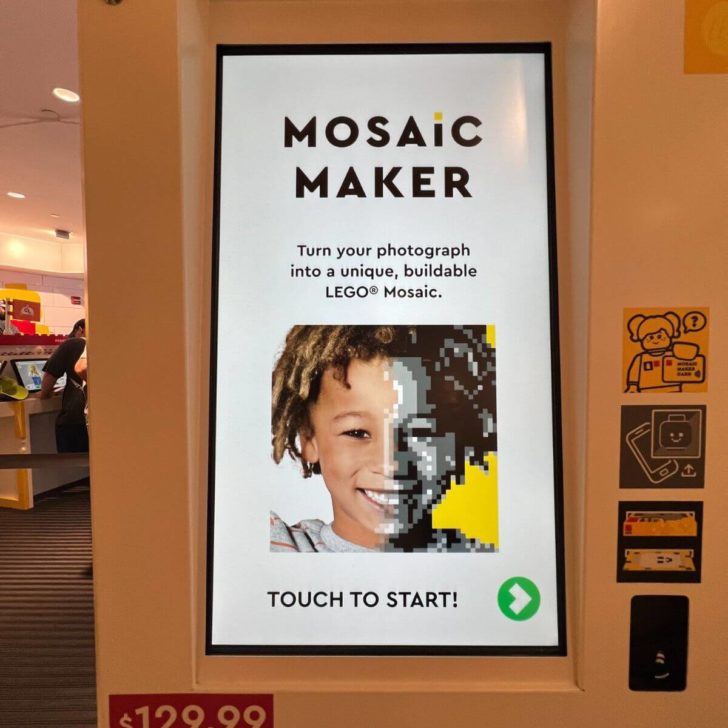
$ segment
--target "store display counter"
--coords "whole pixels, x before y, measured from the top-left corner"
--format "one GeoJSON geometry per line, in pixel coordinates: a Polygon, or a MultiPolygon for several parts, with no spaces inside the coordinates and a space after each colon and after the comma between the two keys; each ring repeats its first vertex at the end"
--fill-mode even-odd
{"type": "MultiPolygon", "coordinates": [[[[0,402],[0,454],[56,454],[55,435],[55,421],[61,406],[61,396],[55,396],[50,399],[29,398],[22,402],[0,402]]],[[[39,494],[88,476],[88,468],[59,466],[32,469],[0,470],[0,506],[21,509],[32,509],[34,497],[39,494]]]]}

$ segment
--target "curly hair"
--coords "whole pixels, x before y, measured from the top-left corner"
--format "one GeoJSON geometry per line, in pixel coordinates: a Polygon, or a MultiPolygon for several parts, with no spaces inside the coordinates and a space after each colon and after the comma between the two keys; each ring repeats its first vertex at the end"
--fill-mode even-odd
{"type": "MultiPolygon", "coordinates": [[[[308,463],[301,453],[299,437],[312,434],[308,408],[318,400],[323,373],[332,368],[334,377],[348,388],[347,373],[349,363],[354,359],[369,361],[382,357],[418,356],[423,359],[431,376],[439,381],[438,392],[444,407],[440,415],[440,426],[452,431],[461,433],[463,444],[469,446],[471,458],[480,458],[484,452],[495,451],[495,426],[482,420],[480,409],[484,407],[491,412],[491,421],[495,412],[495,372],[494,351],[483,343],[483,354],[473,358],[471,348],[476,342],[485,340],[486,327],[420,326],[294,326],[288,333],[283,350],[273,370],[272,407],[272,436],[273,458],[277,464],[288,453],[292,459],[300,461],[305,479],[321,472],[318,463],[308,463]],[[474,378],[470,369],[482,369],[474,378]]],[[[462,453],[458,453],[457,466],[462,467],[462,453]]]]}
{"type": "Polygon", "coordinates": [[[309,405],[317,401],[323,373],[331,367],[334,371],[334,377],[348,387],[347,372],[349,363],[354,359],[369,361],[376,358],[390,356],[395,349],[401,349],[403,342],[396,341],[406,335],[406,327],[384,326],[344,326],[319,325],[315,326],[294,326],[287,335],[283,351],[275,366],[273,373],[272,406],[272,432],[273,458],[277,464],[287,451],[293,459],[302,462],[304,478],[320,472],[319,465],[306,462],[299,448],[298,435],[310,433],[309,405]]]}

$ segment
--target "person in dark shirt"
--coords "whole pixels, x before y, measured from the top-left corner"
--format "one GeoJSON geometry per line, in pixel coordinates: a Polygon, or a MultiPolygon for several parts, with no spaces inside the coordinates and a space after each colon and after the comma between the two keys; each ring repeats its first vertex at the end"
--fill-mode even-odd
{"type": "Polygon", "coordinates": [[[86,404],[87,400],[86,381],[86,361],[85,357],[86,343],[85,319],[80,319],[74,326],[68,338],[61,343],[45,364],[40,394],[41,400],[53,396],[55,384],[60,377],[66,374],[66,384],[63,392],[61,409],[56,421],[56,443],[58,453],[79,452],[88,452],[88,434],[86,420],[86,404]]]}

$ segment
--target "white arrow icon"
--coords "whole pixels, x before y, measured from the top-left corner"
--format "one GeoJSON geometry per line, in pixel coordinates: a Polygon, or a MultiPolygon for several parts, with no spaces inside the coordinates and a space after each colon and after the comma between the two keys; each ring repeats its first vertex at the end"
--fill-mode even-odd
{"type": "Polygon", "coordinates": [[[519,584],[515,583],[509,590],[509,593],[514,597],[514,601],[510,604],[510,610],[517,616],[532,600],[532,598],[519,584]]]}

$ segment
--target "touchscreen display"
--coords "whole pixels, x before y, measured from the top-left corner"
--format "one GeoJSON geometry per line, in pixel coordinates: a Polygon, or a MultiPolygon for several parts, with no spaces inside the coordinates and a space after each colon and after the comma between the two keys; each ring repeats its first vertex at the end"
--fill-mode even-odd
{"type": "Polygon", "coordinates": [[[35,392],[40,390],[43,376],[43,367],[46,362],[46,359],[32,360],[24,360],[16,359],[11,361],[19,383],[30,392],[35,392]]]}
{"type": "Polygon", "coordinates": [[[565,654],[558,358],[551,111],[550,49],[547,44],[469,45],[283,46],[224,46],[218,50],[218,74],[209,477],[207,652],[248,654],[565,654]]]}

